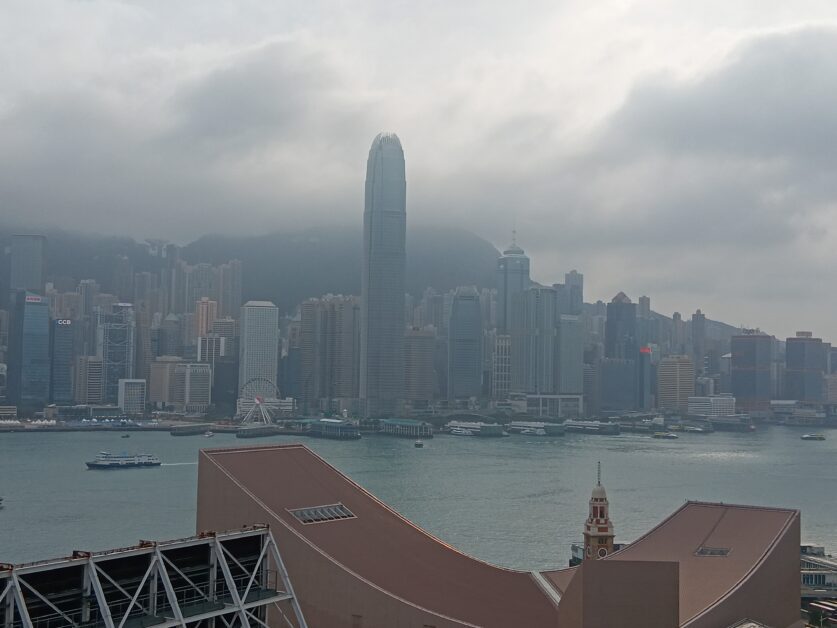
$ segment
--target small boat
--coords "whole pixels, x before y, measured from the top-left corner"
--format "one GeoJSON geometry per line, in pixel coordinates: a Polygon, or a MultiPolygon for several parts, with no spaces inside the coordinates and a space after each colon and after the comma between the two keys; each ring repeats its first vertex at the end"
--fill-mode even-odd
{"type": "Polygon", "coordinates": [[[422,440],[416,440],[414,444],[414,447],[417,448],[423,448],[424,446],[424,444],[422,440]]]}
{"type": "Polygon", "coordinates": [[[709,430],[705,428],[700,426],[687,425],[683,427],[684,432],[691,433],[709,433],[709,430]]]}
{"type": "Polygon", "coordinates": [[[474,432],[468,429],[456,427],[450,429],[450,435],[463,436],[474,436],[474,432]]]}
{"type": "Polygon", "coordinates": [[[671,432],[656,432],[653,434],[653,438],[658,439],[679,439],[678,435],[671,432]]]}
{"type": "Polygon", "coordinates": [[[210,438],[214,437],[214,433],[211,431],[207,431],[203,434],[206,438],[210,438]]]}
{"type": "Polygon", "coordinates": [[[1,497],[0,498],[0,509],[3,509],[3,499],[5,498],[1,497]]]}
{"type": "Polygon", "coordinates": [[[804,434],[799,438],[806,441],[822,441],[826,440],[825,435],[821,434],[804,434]]]}
{"type": "Polygon", "coordinates": [[[120,437],[124,439],[126,438],[130,438],[132,436],[129,434],[124,434],[120,437]]]}

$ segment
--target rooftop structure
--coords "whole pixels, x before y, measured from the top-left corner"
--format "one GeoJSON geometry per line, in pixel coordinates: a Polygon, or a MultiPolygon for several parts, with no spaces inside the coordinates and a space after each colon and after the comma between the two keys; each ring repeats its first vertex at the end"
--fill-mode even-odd
{"type": "Polygon", "coordinates": [[[267,620],[277,625],[285,618],[299,628],[306,625],[274,539],[266,526],[255,526],[222,533],[206,532],[194,537],[170,541],[141,541],[137,546],[98,552],[75,551],[70,557],[19,565],[0,564],[0,608],[4,608],[5,626],[28,628],[63,626],[160,628],[195,626],[204,621],[209,625],[264,626],[267,620]]]}
{"type": "Polygon", "coordinates": [[[253,520],[268,523],[279,546],[307,621],[336,628],[404,626],[446,628],[466,626],[539,628],[543,627],[620,626],[714,628],[748,620],[778,627],[795,626],[799,620],[799,513],[794,510],[689,502],[635,543],[600,560],[586,561],[577,568],[543,572],[519,571],[497,567],[469,557],[408,521],[302,445],[274,445],[266,447],[201,451],[199,465],[197,529],[221,529],[253,520]],[[276,477],[294,478],[293,482],[276,483],[276,477]]]}

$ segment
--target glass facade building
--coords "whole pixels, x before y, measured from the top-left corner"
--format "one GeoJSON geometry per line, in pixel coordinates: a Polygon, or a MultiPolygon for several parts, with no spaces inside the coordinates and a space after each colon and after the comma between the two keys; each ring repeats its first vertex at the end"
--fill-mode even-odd
{"type": "Polygon", "coordinates": [[[404,155],[399,138],[393,133],[382,133],[375,138],[369,151],[365,189],[364,230],[362,278],[360,385],[360,396],[366,416],[379,416],[397,413],[405,397],[404,374],[406,225],[406,184],[404,155]]]}
{"type": "Polygon", "coordinates": [[[23,407],[39,408],[48,402],[50,390],[50,316],[48,299],[27,291],[18,291],[13,296],[13,310],[9,349],[8,394],[11,401],[23,407]]]}

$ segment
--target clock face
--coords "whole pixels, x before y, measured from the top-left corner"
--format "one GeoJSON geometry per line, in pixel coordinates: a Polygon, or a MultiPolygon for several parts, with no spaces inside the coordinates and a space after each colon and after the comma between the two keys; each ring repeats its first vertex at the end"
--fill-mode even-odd
{"type": "Polygon", "coordinates": [[[601,558],[605,557],[607,554],[607,550],[604,548],[599,548],[598,552],[598,556],[601,558]]]}

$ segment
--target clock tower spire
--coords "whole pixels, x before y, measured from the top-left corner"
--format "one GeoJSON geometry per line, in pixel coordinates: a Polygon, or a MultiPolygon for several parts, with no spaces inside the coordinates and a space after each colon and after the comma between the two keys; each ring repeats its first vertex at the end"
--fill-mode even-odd
{"type": "Polygon", "coordinates": [[[584,560],[603,558],[614,552],[614,528],[609,516],[609,505],[605,489],[601,483],[601,464],[600,461],[597,465],[597,483],[593,490],[589,504],[589,513],[584,528],[584,560]]]}

